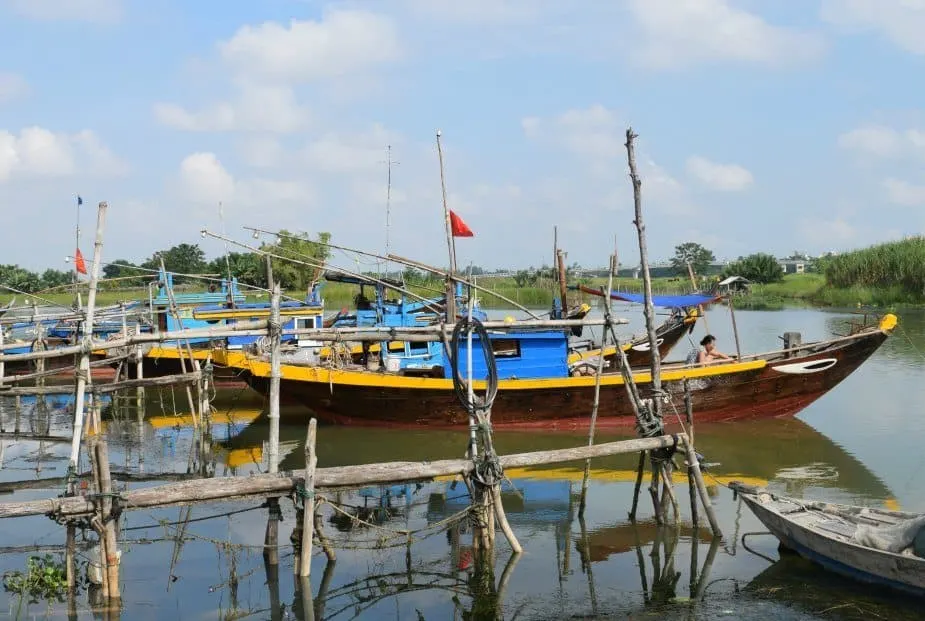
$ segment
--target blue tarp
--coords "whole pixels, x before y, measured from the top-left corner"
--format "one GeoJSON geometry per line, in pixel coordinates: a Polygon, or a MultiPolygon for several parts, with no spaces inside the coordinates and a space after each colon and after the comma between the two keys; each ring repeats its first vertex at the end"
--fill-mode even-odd
{"type": "MultiPolygon", "coordinates": [[[[708,304],[716,301],[720,297],[711,295],[686,295],[664,296],[655,295],[653,298],[653,305],[666,308],[685,308],[708,304]]],[[[612,292],[610,298],[639,304],[644,304],[644,294],[612,292]]]]}

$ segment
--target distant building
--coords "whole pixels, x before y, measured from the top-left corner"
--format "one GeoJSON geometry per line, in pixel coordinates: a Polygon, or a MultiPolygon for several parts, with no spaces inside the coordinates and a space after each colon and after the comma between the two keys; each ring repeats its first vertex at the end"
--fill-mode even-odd
{"type": "Polygon", "coordinates": [[[782,259],[777,261],[783,270],[784,274],[802,274],[806,272],[809,262],[802,259],[782,259]]]}

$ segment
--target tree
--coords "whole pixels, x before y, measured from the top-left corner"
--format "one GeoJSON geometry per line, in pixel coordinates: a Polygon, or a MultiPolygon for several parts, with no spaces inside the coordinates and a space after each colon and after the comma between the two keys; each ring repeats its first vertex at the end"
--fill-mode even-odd
{"type": "Polygon", "coordinates": [[[29,293],[36,291],[40,288],[40,277],[36,274],[17,265],[0,265],[0,284],[21,291],[29,293]]]}
{"type": "Polygon", "coordinates": [[[330,233],[322,232],[318,233],[317,240],[308,239],[308,233],[293,234],[283,229],[279,236],[276,244],[263,244],[260,249],[281,257],[289,258],[305,263],[297,263],[276,258],[271,259],[274,279],[285,289],[307,291],[309,284],[318,279],[323,271],[323,266],[331,254],[327,245],[331,237],[330,233]]]}
{"type": "Polygon", "coordinates": [[[71,284],[73,280],[73,275],[71,272],[67,272],[55,269],[49,268],[42,273],[39,279],[41,288],[44,289],[49,289],[63,286],[71,284]]]}
{"type": "MultiPolygon", "coordinates": [[[[151,270],[156,270],[160,268],[160,260],[163,259],[167,271],[182,274],[202,274],[207,267],[204,251],[196,244],[183,243],[165,250],[157,252],[153,256],[143,263],[141,267],[151,270]]],[[[174,276],[175,284],[189,280],[174,276]]]]}
{"type": "Polygon", "coordinates": [[[227,257],[227,264],[225,255],[217,257],[208,264],[207,269],[210,273],[221,274],[226,278],[229,265],[232,278],[237,278],[240,283],[263,288],[267,287],[266,270],[266,263],[264,257],[256,253],[248,252],[230,252],[227,257]]]}
{"type": "Polygon", "coordinates": [[[688,276],[688,265],[689,263],[695,274],[703,274],[711,262],[715,261],[714,253],[698,243],[694,242],[685,242],[675,247],[675,254],[670,261],[673,269],[676,274],[680,276],[688,276]]]}
{"type": "Polygon", "coordinates": [[[732,276],[741,276],[753,282],[763,284],[782,281],[784,274],[783,269],[774,256],[763,253],[756,253],[740,259],[728,265],[723,271],[721,278],[732,276]]]}

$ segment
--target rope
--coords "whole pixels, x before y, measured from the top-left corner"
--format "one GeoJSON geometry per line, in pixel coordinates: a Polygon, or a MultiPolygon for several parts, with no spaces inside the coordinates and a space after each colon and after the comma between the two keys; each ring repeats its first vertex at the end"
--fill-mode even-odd
{"type": "Polygon", "coordinates": [[[496,362],[487,331],[479,319],[464,317],[456,322],[450,343],[450,363],[453,376],[454,389],[457,397],[466,410],[471,414],[490,411],[498,390],[498,375],[496,362]],[[466,335],[473,331],[478,336],[488,372],[485,394],[481,396],[474,394],[472,404],[469,400],[468,387],[468,382],[463,379],[459,371],[459,359],[460,341],[464,331],[466,335]]]}

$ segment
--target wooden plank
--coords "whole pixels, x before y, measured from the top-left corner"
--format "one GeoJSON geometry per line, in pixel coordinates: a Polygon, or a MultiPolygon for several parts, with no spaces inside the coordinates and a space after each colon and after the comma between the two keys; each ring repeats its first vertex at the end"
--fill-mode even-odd
{"type": "MultiPolygon", "coordinates": [[[[305,470],[284,473],[192,480],[128,491],[122,494],[120,504],[126,509],[165,506],[252,497],[280,496],[291,493],[305,478],[305,470]]],[[[427,462],[394,462],[325,468],[315,470],[315,489],[358,486],[394,482],[433,479],[437,477],[469,473],[474,466],[468,458],[427,462]]],[[[670,447],[686,439],[683,433],[673,436],[633,439],[575,448],[517,454],[499,457],[503,468],[511,468],[551,464],[670,447]]],[[[63,497],[50,499],[0,503],[0,518],[5,518],[47,514],[57,512],[63,515],[78,515],[91,513],[94,505],[81,497],[63,497]]]]}

